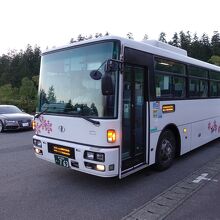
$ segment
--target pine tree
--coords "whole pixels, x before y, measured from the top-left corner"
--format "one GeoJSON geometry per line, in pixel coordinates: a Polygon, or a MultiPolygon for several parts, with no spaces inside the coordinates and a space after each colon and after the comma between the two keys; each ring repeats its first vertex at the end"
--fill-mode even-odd
{"type": "Polygon", "coordinates": [[[134,40],[133,33],[129,32],[127,34],[127,38],[130,39],[134,40]]]}
{"type": "Polygon", "coordinates": [[[176,47],[180,47],[180,42],[177,32],[175,32],[173,36],[172,41],[169,42],[170,45],[171,43],[171,45],[176,47]]]}
{"type": "Polygon", "coordinates": [[[220,56],[220,35],[218,31],[214,31],[214,34],[211,39],[211,43],[212,51],[213,55],[217,55],[220,56]]]}
{"type": "Polygon", "coordinates": [[[162,42],[167,43],[166,36],[167,35],[163,32],[161,32],[158,40],[162,42]]]}

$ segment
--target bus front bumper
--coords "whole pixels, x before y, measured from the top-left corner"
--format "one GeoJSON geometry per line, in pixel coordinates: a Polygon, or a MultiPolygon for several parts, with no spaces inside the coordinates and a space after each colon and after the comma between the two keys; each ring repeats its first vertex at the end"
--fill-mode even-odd
{"type": "Polygon", "coordinates": [[[113,147],[95,147],[66,142],[57,140],[53,140],[48,138],[40,137],[35,135],[33,138],[34,146],[34,150],[35,154],[38,158],[43,159],[61,166],[86,173],[102,177],[114,177],[119,175],[119,146],[113,147]]]}

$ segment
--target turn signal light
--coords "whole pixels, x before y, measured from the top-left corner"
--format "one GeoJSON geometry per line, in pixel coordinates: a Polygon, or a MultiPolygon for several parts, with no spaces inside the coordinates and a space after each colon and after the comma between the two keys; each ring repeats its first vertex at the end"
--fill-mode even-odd
{"type": "Polygon", "coordinates": [[[32,122],[32,127],[34,131],[36,128],[36,121],[34,119],[32,122]]]}
{"type": "Polygon", "coordinates": [[[116,134],[115,130],[111,129],[112,130],[107,130],[107,141],[110,143],[114,143],[116,140],[116,134]]]}

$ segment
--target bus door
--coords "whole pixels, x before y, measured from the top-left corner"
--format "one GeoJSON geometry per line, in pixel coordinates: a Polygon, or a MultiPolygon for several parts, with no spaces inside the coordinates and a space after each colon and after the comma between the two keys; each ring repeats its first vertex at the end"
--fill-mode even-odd
{"type": "Polygon", "coordinates": [[[122,136],[122,169],[122,173],[131,170],[139,165],[144,164],[146,160],[146,134],[147,136],[146,127],[146,100],[145,95],[147,74],[146,68],[130,65],[125,65],[124,77],[123,84],[123,101],[122,136]]]}

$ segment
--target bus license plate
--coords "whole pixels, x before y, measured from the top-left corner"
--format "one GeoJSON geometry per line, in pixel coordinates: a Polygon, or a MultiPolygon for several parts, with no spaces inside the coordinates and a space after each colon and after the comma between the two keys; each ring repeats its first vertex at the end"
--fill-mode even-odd
{"type": "Polygon", "coordinates": [[[62,156],[56,155],[54,155],[55,161],[56,164],[62,166],[67,167],[65,168],[69,168],[69,163],[68,158],[62,156]]]}

